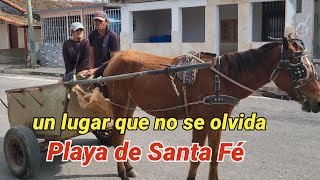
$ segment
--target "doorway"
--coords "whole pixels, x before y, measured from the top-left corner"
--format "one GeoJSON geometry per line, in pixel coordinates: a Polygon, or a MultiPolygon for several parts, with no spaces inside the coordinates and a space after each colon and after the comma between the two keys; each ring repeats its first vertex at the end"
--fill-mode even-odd
{"type": "Polygon", "coordinates": [[[9,33],[10,45],[10,49],[18,48],[19,47],[18,44],[18,34],[17,27],[13,25],[9,24],[9,33]]]}

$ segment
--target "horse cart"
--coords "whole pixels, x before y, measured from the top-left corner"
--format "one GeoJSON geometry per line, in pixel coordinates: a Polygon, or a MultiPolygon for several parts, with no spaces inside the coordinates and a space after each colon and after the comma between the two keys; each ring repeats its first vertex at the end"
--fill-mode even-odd
{"type": "MultiPolygon", "coordinates": [[[[40,152],[46,149],[49,141],[61,141],[79,136],[78,131],[60,130],[63,113],[67,112],[69,117],[99,117],[107,115],[96,109],[90,108],[82,108],[78,100],[79,94],[72,90],[73,86],[62,84],[52,84],[50,85],[39,86],[24,88],[12,89],[6,91],[8,105],[3,104],[8,107],[8,115],[10,126],[11,127],[7,132],[4,139],[4,153],[6,161],[10,169],[15,176],[21,178],[28,178],[36,174],[40,166],[40,152]],[[54,130],[35,130],[33,127],[33,119],[42,117],[55,118],[55,126],[54,130]]],[[[109,133],[112,128],[112,123],[108,123],[107,129],[104,131],[99,131],[93,132],[102,144],[110,144],[111,138],[109,133]]],[[[42,124],[45,127],[47,120],[43,119],[42,124]]]]}
{"type": "MultiPolygon", "coordinates": [[[[92,107],[84,108],[79,104],[79,91],[74,91],[74,87],[82,85],[82,89],[89,89],[87,84],[102,84],[107,81],[111,81],[124,79],[128,79],[146,74],[159,74],[198,69],[206,68],[210,67],[211,63],[196,64],[174,67],[168,67],[164,69],[146,71],[112,76],[93,79],[78,80],[60,84],[54,84],[6,90],[8,106],[2,100],[2,102],[8,109],[8,115],[10,126],[11,127],[7,132],[4,139],[4,152],[6,161],[10,169],[15,176],[21,178],[29,178],[36,174],[40,166],[40,152],[45,149],[49,141],[63,141],[80,135],[78,131],[62,130],[60,127],[63,114],[67,112],[69,117],[106,117],[111,114],[111,104],[104,98],[105,101],[99,102],[100,106],[108,106],[107,109],[97,110],[97,107],[93,108],[92,107]],[[33,127],[34,118],[55,118],[55,130],[35,130],[33,127]],[[45,142],[39,142],[41,140],[45,142]]],[[[99,141],[103,144],[110,144],[111,140],[110,131],[114,125],[111,121],[105,131],[99,131],[93,132],[99,141]]]]}

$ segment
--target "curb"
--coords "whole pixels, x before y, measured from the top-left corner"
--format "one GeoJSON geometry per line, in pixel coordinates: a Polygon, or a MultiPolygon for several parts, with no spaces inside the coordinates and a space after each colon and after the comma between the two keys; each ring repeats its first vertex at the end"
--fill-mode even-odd
{"type": "Polygon", "coordinates": [[[261,92],[261,96],[275,99],[284,100],[292,100],[292,98],[286,94],[279,94],[282,92],[273,91],[276,93],[261,92]]]}
{"type": "Polygon", "coordinates": [[[61,73],[45,72],[29,71],[25,71],[21,69],[5,69],[1,71],[1,73],[12,74],[20,74],[33,75],[44,76],[59,77],[63,77],[63,74],[61,73]]]}

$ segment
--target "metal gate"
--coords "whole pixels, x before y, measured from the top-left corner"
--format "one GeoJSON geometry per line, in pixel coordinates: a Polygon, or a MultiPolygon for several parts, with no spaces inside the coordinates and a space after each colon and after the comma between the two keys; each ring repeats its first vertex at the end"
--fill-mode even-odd
{"type": "Polygon", "coordinates": [[[269,36],[276,38],[281,38],[284,36],[285,18],[285,1],[277,1],[273,2],[263,2],[262,11],[262,37],[262,41],[270,41],[269,36]]]}
{"type": "MultiPolygon", "coordinates": [[[[41,18],[41,27],[42,43],[62,43],[66,40],[71,37],[70,25],[74,22],[80,22],[84,25],[85,29],[85,38],[88,38],[88,34],[95,29],[92,21],[93,17],[92,12],[86,13],[81,10],[74,10],[72,11],[63,12],[57,16],[59,17],[47,17],[41,18]]],[[[107,9],[106,12],[108,16],[109,24],[109,28],[113,31],[120,36],[121,28],[121,14],[120,9],[107,9]]]]}
{"type": "Polygon", "coordinates": [[[121,14],[120,9],[109,9],[111,10],[107,10],[106,12],[108,16],[109,22],[109,28],[113,31],[119,36],[120,36],[121,28],[121,14]]]}
{"type": "Polygon", "coordinates": [[[83,23],[81,15],[82,14],[81,10],[76,10],[72,11],[68,11],[57,15],[60,15],[56,17],[41,18],[41,28],[42,42],[45,43],[62,43],[69,38],[70,38],[71,34],[70,25],[75,22],[79,22],[83,23]]]}

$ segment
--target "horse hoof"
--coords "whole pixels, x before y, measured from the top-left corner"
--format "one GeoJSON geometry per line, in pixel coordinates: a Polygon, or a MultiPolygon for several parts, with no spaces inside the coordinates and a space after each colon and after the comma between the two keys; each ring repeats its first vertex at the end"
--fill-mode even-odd
{"type": "Polygon", "coordinates": [[[137,177],[138,174],[137,173],[133,168],[132,170],[128,171],[127,174],[128,177],[137,177]]]}
{"type": "Polygon", "coordinates": [[[129,180],[128,176],[127,175],[125,176],[121,176],[121,180],[129,180]]]}
{"type": "Polygon", "coordinates": [[[122,180],[129,180],[128,175],[126,173],[123,173],[119,174],[119,176],[121,179],[122,180]]]}

